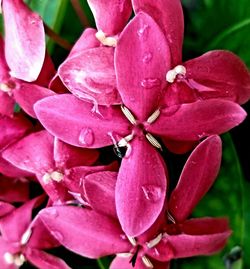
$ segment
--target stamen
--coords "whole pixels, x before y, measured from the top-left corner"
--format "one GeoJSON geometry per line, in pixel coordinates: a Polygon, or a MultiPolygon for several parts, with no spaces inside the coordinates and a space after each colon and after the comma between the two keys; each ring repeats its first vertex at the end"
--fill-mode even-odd
{"type": "Polygon", "coordinates": [[[127,236],[128,239],[132,245],[132,246],[136,246],[137,244],[136,239],[133,237],[127,236]]]}
{"type": "Polygon", "coordinates": [[[151,124],[154,122],[155,122],[155,120],[159,117],[160,113],[160,109],[157,109],[147,120],[148,123],[151,124]]]}
{"type": "Polygon", "coordinates": [[[52,180],[56,181],[57,182],[61,182],[64,176],[63,174],[57,171],[53,171],[50,175],[52,180]]]}
{"type": "Polygon", "coordinates": [[[162,148],[160,144],[152,134],[148,133],[146,135],[147,140],[155,147],[161,150],[162,152],[162,148]]]}
{"type": "Polygon", "coordinates": [[[154,268],[153,264],[151,262],[146,256],[142,256],[142,260],[145,266],[149,268],[154,268]]]}
{"type": "Polygon", "coordinates": [[[7,92],[7,93],[11,91],[11,89],[8,85],[4,83],[0,83],[0,90],[4,91],[2,92],[7,92]]]}
{"type": "Polygon", "coordinates": [[[186,74],[186,68],[184,66],[180,65],[177,66],[173,69],[167,72],[166,77],[166,81],[170,82],[168,83],[173,83],[175,80],[177,76],[177,75],[181,75],[185,76],[186,74]]]}
{"type": "Polygon", "coordinates": [[[131,134],[123,138],[117,143],[118,147],[124,147],[128,146],[128,142],[129,142],[133,139],[134,135],[132,132],[131,134]]]}
{"type": "Polygon", "coordinates": [[[131,253],[120,253],[116,254],[118,256],[116,257],[127,258],[132,257],[133,254],[131,253]]]}
{"type": "Polygon", "coordinates": [[[173,83],[174,82],[177,75],[177,73],[173,70],[171,70],[167,72],[166,77],[166,81],[170,83],[173,83]]]}
{"type": "Polygon", "coordinates": [[[169,211],[167,214],[168,218],[168,220],[169,220],[174,224],[176,224],[176,222],[174,218],[170,213],[169,211]]]}
{"type": "Polygon", "coordinates": [[[21,242],[20,240],[21,245],[26,245],[28,242],[31,236],[32,232],[32,230],[31,229],[27,229],[24,233],[21,238],[21,242]]]}
{"type": "Polygon", "coordinates": [[[42,178],[43,182],[46,184],[47,184],[51,181],[51,177],[49,173],[45,173],[43,177],[42,178]]]}
{"type": "Polygon", "coordinates": [[[117,45],[117,39],[114,37],[107,37],[105,33],[101,30],[99,30],[95,35],[96,37],[103,45],[111,47],[116,47],[117,45]]]}
{"type": "Polygon", "coordinates": [[[23,254],[19,254],[21,255],[15,257],[14,262],[15,265],[18,266],[22,266],[25,261],[25,258],[23,254]]]}
{"type": "Polygon", "coordinates": [[[162,238],[162,234],[161,232],[158,236],[149,242],[147,244],[148,249],[149,248],[153,248],[154,247],[158,244],[159,244],[162,238]]]}
{"type": "Polygon", "coordinates": [[[14,257],[11,253],[7,252],[4,254],[4,259],[7,264],[14,264],[14,257]]]}
{"type": "Polygon", "coordinates": [[[136,125],[137,122],[131,111],[126,107],[123,105],[121,105],[121,109],[123,113],[124,114],[131,124],[136,125]]]}
{"type": "Polygon", "coordinates": [[[178,76],[179,75],[186,75],[186,69],[183,65],[179,65],[174,68],[174,69],[178,76]]]}

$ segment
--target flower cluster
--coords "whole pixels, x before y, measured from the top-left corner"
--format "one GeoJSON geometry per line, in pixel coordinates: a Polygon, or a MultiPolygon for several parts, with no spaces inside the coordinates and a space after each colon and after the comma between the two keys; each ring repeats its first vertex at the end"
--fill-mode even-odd
{"type": "Polygon", "coordinates": [[[71,251],[88,258],[98,258],[108,255],[117,255],[109,267],[113,269],[126,269],[169,268],[172,259],[202,255],[210,255],[222,249],[231,233],[227,219],[206,217],[194,219],[189,218],[193,210],[215,181],[220,168],[222,145],[219,135],[240,124],[246,116],[245,111],[239,106],[250,99],[250,74],[243,62],[231,52],[216,50],[182,63],[182,48],[184,25],[180,0],[160,0],[156,1],[142,0],[87,0],[96,20],[97,30],[91,28],[85,29],[67,57],[56,70],[49,55],[46,51],[43,20],[21,0],[1,0],[5,31],[4,37],[0,39],[0,267],[4,269],[20,268],[26,261],[40,269],[55,268],[61,269],[70,267],[61,259],[45,251],[62,245],[71,251]],[[176,154],[183,154],[191,151],[175,188],[171,191],[167,164],[162,154],[166,149],[176,154]],[[104,162],[100,148],[111,146],[120,160],[110,153],[110,162],[104,162]],[[37,185],[41,188],[39,196],[34,198],[32,185],[37,185]],[[15,111],[16,103],[20,109],[15,111]]]}

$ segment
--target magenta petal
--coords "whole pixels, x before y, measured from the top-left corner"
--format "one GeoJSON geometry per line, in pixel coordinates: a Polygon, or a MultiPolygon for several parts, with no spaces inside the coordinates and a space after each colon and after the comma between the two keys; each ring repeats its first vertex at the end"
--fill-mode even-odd
{"type": "Polygon", "coordinates": [[[116,220],[90,210],[68,206],[60,206],[45,209],[40,212],[39,215],[41,219],[51,232],[61,244],[70,250],[86,257],[93,258],[98,258],[102,256],[123,252],[129,249],[129,243],[121,238],[122,230],[116,220]]]}
{"type": "Polygon", "coordinates": [[[177,222],[182,222],[191,214],[193,209],[206,193],[210,188],[215,180],[217,175],[219,171],[221,160],[222,150],[221,139],[217,136],[211,136],[205,140],[197,146],[188,159],[181,174],[179,181],[176,187],[172,193],[170,198],[169,205],[169,209],[172,215],[177,222]]]}
{"type": "Polygon", "coordinates": [[[113,132],[117,133],[122,137],[128,135],[129,131],[129,124],[119,108],[111,107],[98,106],[99,113],[95,112],[91,112],[92,105],[86,102],[84,102],[69,94],[64,94],[46,98],[36,103],[34,108],[38,118],[48,131],[63,141],[72,145],[80,147],[93,148],[101,147],[113,144],[113,142],[110,136],[113,132]]]}
{"type": "Polygon", "coordinates": [[[36,268],[43,269],[49,269],[47,268],[54,269],[70,269],[70,267],[61,259],[57,257],[47,253],[38,249],[34,249],[28,248],[25,252],[25,256],[29,262],[33,264],[36,268]]]}
{"type": "Polygon", "coordinates": [[[17,267],[15,265],[6,263],[5,259],[4,258],[4,254],[7,252],[14,253],[19,251],[19,248],[14,246],[8,242],[6,242],[0,235],[0,261],[1,269],[17,269],[17,267]]]}
{"type": "Polygon", "coordinates": [[[117,213],[122,227],[126,234],[130,236],[136,236],[143,233],[145,231],[153,224],[159,215],[163,207],[165,197],[167,181],[164,163],[160,155],[154,147],[149,142],[144,139],[136,139],[131,142],[131,151],[128,156],[123,159],[119,172],[117,181],[115,194],[117,213]]]}
{"type": "Polygon", "coordinates": [[[39,174],[45,173],[50,169],[54,167],[53,152],[53,137],[46,131],[41,131],[39,132],[33,133],[20,140],[16,143],[7,148],[3,153],[3,157],[8,161],[19,168],[27,171],[39,174]]]}
{"type": "Polygon", "coordinates": [[[147,127],[147,131],[175,140],[192,141],[197,141],[202,138],[210,135],[221,134],[240,124],[246,118],[246,112],[237,104],[230,101],[211,99],[212,100],[198,101],[194,103],[178,105],[165,108],[161,110],[161,114],[155,122],[147,127]]]}
{"type": "Polygon", "coordinates": [[[0,199],[6,202],[12,202],[10,203],[17,202],[24,202],[28,200],[29,198],[29,182],[22,182],[21,180],[10,178],[5,178],[1,176],[0,177],[0,199]]]}
{"type": "Polygon", "coordinates": [[[77,166],[85,165],[86,166],[94,164],[97,160],[99,156],[99,152],[97,150],[91,149],[85,149],[72,146],[65,143],[55,138],[54,143],[54,159],[57,167],[61,167],[69,169],[70,168],[77,166]]]}
{"type": "MultiPolygon", "coordinates": [[[[14,108],[15,102],[13,98],[9,96],[9,94],[4,92],[0,90],[0,114],[8,116],[12,116],[14,112],[14,108]]],[[[0,64],[1,66],[1,62],[0,64]]]]}
{"type": "Polygon", "coordinates": [[[122,0],[118,1],[114,0],[88,0],[88,3],[92,11],[95,18],[96,24],[98,29],[103,31],[105,34],[110,35],[115,35],[122,31],[128,20],[131,15],[132,11],[131,2],[130,0],[122,0]]]}
{"type": "Polygon", "coordinates": [[[155,1],[147,0],[132,0],[133,7],[136,13],[142,11],[143,11],[150,15],[159,25],[164,33],[169,45],[171,53],[172,61],[172,66],[176,66],[176,65],[181,63],[182,59],[182,47],[184,28],[184,21],[182,9],[181,1],[177,0],[159,0],[155,1]]]}
{"type": "MultiPolygon", "coordinates": [[[[171,245],[173,249],[175,254],[175,258],[181,258],[194,256],[201,255],[210,255],[217,252],[222,249],[225,245],[229,236],[230,236],[231,232],[228,228],[224,229],[223,231],[219,230],[212,233],[209,232],[210,227],[207,227],[208,233],[193,235],[183,233],[178,235],[165,235],[165,242],[171,245]]],[[[221,220],[213,219],[213,222],[209,224],[215,226],[218,224],[220,225],[221,220]]]]}
{"type": "Polygon", "coordinates": [[[115,218],[117,217],[115,205],[115,186],[117,179],[117,172],[104,171],[102,172],[93,173],[86,176],[84,182],[84,186],[88,202],[93,209],[98,212],[104,214],[109,215],[115,218]]]}
{"type": "Polygon", "coordinates": [[[43,22],[39,15],[31,11],[22,1],[4,0],[3,3],[3,8],[5,32],[5,50],[6,60],[11,70],[12,76],[30,82],[36,80],[42,68],[45,56],[45,34],[43,26],[43,22]]]}
{"type": "Polygon", "coordinates": [[[22,236],[28,227],[31,221],[32,215],[32,210],[43,202],[45,197],[44,195],[37,197],[25,203],[25,204],[18,208],[14,210],[9,214],[0,220],[0,230],[3,237],[9,241],[15,242],[19,242],[20,241],[22,236]]]}
{"type": "Polygon", "coordinates": [[[193,86],[198,90],[199,95],[203,98],[226,98],[233,101],[236,101],[241,104],[247,102],[250,97],[250,75],[249,71],[243,62],[234,54],[228,51],[215,50],[204,54],[201,56],[192,60],[186,62],[185,65],[187,72],[186,77],[192,81],[193,79],[196,83],[193,86]]]}
{"type": "Polygon", "coordinates": [[[165,76],[170,67],[170,56],[169,49],[164,36],[158,25],[156,23],[151,17],[144,13],[140,12],[136,16],[128,25],[122,33],[119,40],[115,53],[115,64],[117,76],[118,89],[122,97],[124,103],[136,116],[139,120],[146,120],[157,107],[162,96],[163,89],[166,84],[165,76]]]}
{"type": "Polygon", "coordinates": [[[1,218],[8,214],[16,208],[12,205],[8,203],[0,201],[0,218],[1,218]]]}
{"type": "Polygon", "coordinates": [[[18,89],[13,90],[14,97],[16,101],[25,112],[29,115],[35,118],[37,118],[33,109],[33,105],[38,101],[46,97],[51,96],[56,94],[52,91],[46,88],[41,87],[37,85],[23,82],[24,83],[20,83],[18,89]]]}
{"type": "Polygon", "coordinates": [[[116,88],[116,79],[114,67],[114,48],[103,47],[99,47],[82,51],[73,57],[71,57],[62,64],[59,69],[58,73],[62,81],[69,90],[77,97],[84,100],[89,101],[95,104],[106,105],[121,104],[121,99],[118,92],[116,88]]]}
{"type": "Polygon", "coordinates": [[[19,116],[10,117],[4,116],[0,114],[0,135],[1,133],[0,140],[0,149],[2,149],[6,147],[11,143],[12,143],[26,134],[32,125],[23,117],[18,115],[19,116]]]}
{"type": "Polygon", "coordinates": [[[8,80],[10,77],[9,72],[9,68],[6,62],[4,51],[4,42],[1,35],[0,36],[0,81],[1,83],[8,80]]]}

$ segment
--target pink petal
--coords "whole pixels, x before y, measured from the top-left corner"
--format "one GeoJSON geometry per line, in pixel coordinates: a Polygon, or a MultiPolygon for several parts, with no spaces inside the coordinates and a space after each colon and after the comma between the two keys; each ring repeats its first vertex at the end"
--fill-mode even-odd
{"type": "Polygon", "coordinates": [[[33,12],[20,0],[3,0],[3,8],[5,32],[5,50],[6,60],[11,70],[12,76],[29,82],[36,80],[42,68],[45,56],[45,35],[42,20],[39,15],[33,12]]]}
{"type": "Polygon", "coordinates": [[[37,117],[47,130],[60,139],[65,142],[78,147],[95,148],[111,145],[113,142],[110,136],[112,132],[118,134],[123,137],[129,134],[129,124],[119,108],[111,107],[98,106],[99,113],[95,112],[91,112],[92,106],[91,104],[82,101],[69,94],[64,94],[46,98],[36,103],[34,107],[37,117]]]}
{"type": "Polygon", "coordinates": [[[0,34],[0,81],[1,83],[10,79],[9,70],[9,68],[7,64],[5,59],[4,48],[4,42],[0,34]]]}
{"type": "Polygon", "coordinates": [[[125,26],[132,12],[131,1],[129,0],[114,1],[114,0],[89,0],[87,1],[92,11],[95,18],[96,24],[98,29],[103,31],[105,34],[109,35],[113,35],[117,34],[122,31],[122,30],[125,26]]]}
{"type": "Polygon", "coordinates": [[[202,138],[210,135],[221,134],[236,126],[244,120],[246,116],[246,112],[238,105],[230,101],[215,99],[210,99],[212,100],[199,101],[189,104],[183,104],[165,108],[161,110],[161,114],[157,120],[146,128],[148,132],[163,136],[170,139],[188,141],[197,141],[202,138]]]}
{"type": "Polygon", "coordinates": [[[73,57],[71,57],[62,64],[59,69],[58,73],[62,81],[69,90],[77,97],[91,102],[95,104],[106,105],[121,104],[121,99],[118,92],[116,88],[116,79],[114,67],[114,48],[103,47],[99,47],[86,50],[84,50],[73,57]]]}
{"type": "Polygon", "coordinates": [[[29,249],[25,251],[25,256],[29,262],[33,264],[35,266],[40,269],[49,269],[47,268],[54,269],[70,269],[70,267],[61,259],[45,252],[37,249],[29,249]]]}
{"type": "Polygon", "coordinates": [[[117,79],[118,89],[122,97],[124,103],[136,116],[140,120],[145,120],[152,114],[159,104],[163,89],[166,84],[165,76],[170,67],[170,53],[164,36],[159,27],[151,17],[144,13],[140,12],[136,16],[128,25],[122,33],[119,40],[115,53],[115,64],[117,75],[117,79]]]}
{"type": "Polygon", "coordinates": [[[201,56],[192,60],[186,62],[185,66],[187,70],[187,79],[195,81],[194,87],[198,90],[199,95],[203,98],[222,98],[231,100],[236,101],[241,104],[247,102],[250,97],[250,74],[248,69],[242,61],[235,55],[229,51],[225,51],[215,50],[204,54],[201,56]]]}
{"type": "Polygon", "coordinates": [[[28,227],[31,221],[32,215],[32,210],[43,202],[45,197],[44,195],[35,198],[25,203],[25,204],[18,208],[14,210],[9,214],[0,220],[0,227],[1,233],[3,238],[8,240],[9,241],[16,242],[20,241],[22,236],[28,227]]]}
{"type": "MultiPolygon", "coordinates": [[[[209,230],[210,229],[208,226],[207,233],[195,235],[184,234],[174,235],[166,235],[165,239],[165,243],[170,244],[173,248],[175,254],[175,258],[179,258],[190,257],[200,255],[210,255],[215,253],[221,250],[225,245],[229,236],[230,236],[231,232],[228,228],[218,232],[210,233],[209,230]]],[[[212,225],[217,226],[218,222],[215,218],[212,225]]],[[[220,218],[219,223],[220,225],[220,218]]]]}
{"type": "Polygon", "coordinates": [[[192,153],[188,159],[181,174],[180,178],[176,187],[172,193],[170,198],[169,205],[169,209],[172,215],[177,222],[181,222],[185,220],[192,212],[194,208],[210,188],[214,182],[218,174],[220,168],[222,151],[221,139],[217,136],[211,136],[198,145],[192,153]]]}
{"type": "Polygon", "coordinates": [[[104,215],[100,215],[94,211],[70,206],[60,206],[45,209],[40,212],[39,215],[41,219],[50,231],[63,246],[76,253],[89,258],[98,258],[102,256],[123,252],[129,249],[129,243],[121,238],[122,231],[115,219],[110,218],[104,215]]]}
{"type": "Polygon", "coordinates": [[[98,40],[95,35],[97,31],[96,30],[91,28],[86,28],[88,29],[85,29],[80,37],[76,42],[70,52],[70,53],[67,58],[68,59],[73,57],[87,49],[99,47],[100,46],[100,42],[98,40]]]}
{"type": "Polygon", "coordinates": [[[84,182],[84,186],[88,202],[93,209],[99,213],[108,215],[112,217],[117,218],[116,210],[115,205],[115,186],[117,178],[117,172],[105,171],[103,172],[99,172],[90,174],[86,176],[84,182]]]}
{"type": "Polygon", "coordinates": [[[23,182],[20,180],[8,178],[0,176],[0,199],[6,202],[11,202],[9,203],[18,202],[24,202],[28,200],[29,198],[29,182],[23,182]]]}
{"type": "Polygon", "coordinates": [[[171,53],[172,61],[172,66],[176,66],[176,65],[181,63],[182,57],[182,48],[184,29],[184,21],[181,3],[181,1],[177,0],[159,0],[155,1],[147,0],[132,0],[133,7],[136,13],[143,11],[150,15],[159,25],[164,33],[169,45],[171,53]]]}
{"type": "MultiPolygon", "coordinates": [[[[6,93],[0,90],[0,114],[5,115],[10,117],[12,116],[14,112],[14,108],[15,102],[13,98],[6,93]]],[[[1,66],[1,62],[0,64],[1,66]]]]}
{"type": "Polygon", "coordinates": [[[19,139],[26,134],[31,127],[31,124],[25,118],[20,115],[15,116],[13,117],[9,117],[1,115],[0,116],[0,135],[1,133],[0,140],[0,149],[2,149],[6,147],[11,143],[12,143],[18,139],[19,139]]]}
{"type": "Polygon", "coordinates": [[[53,151],[53,144],[54,138],[46,131],[42,131],[33,133],[20,140],[16,143],[7,148],[3,153],[3,157],[8,161],[19,168],[33,173],[42,174],[49,171],[49,170],[54,168],[53,151]]]}
{"type": "Polygon", "coordinates": [[[123,158],[118,177],[116,187],[116,207],[119,220],[124,231],[130,236],[136,236],[146,231],[155,221],[159,215],[162,209],[164,204],[167,182],[164,163],[160,155],[150,143],[144,139],[134,139],[131,143],[131,151],[127,157],[123,158]]]}
{"type": "Polygon", "coordinates": [[[1,218],[8,214],[16,208],[12,205],[8,203],[0,201],[0,218],[1,218]]]}
{"type": "Polygon", "coordinates": [[[168,139],[164,139],[163,137],[163,142],[169,151],[170,151],[176,154],[184,154],[191,150],[195,147],[197,143],[192,141],[180,141],[168,139]]]}
{"type": "Polygon", "coordinates": [[[33,109],[33,105],[38,101],[46,97],[51,96],[56,94],[52,91],[46,88],[41,87],[37,85],[23,82],[21,84],[20,82],[18,89],[13,90],[14,97],[16,101],[25,112],[29,115],[35,118],[37,118],[33,109]]]}
{"type": "Polygon", "coordinates": [[[99,152],[97,150],[91,149],[84,149],[72,146],[65,143],[56,138],[55,137],[54,144],[54,159],[57,167],[63,167],[68,169],[77,166],[86,165],[86,166],[94,164],[97,160],[99,156],[99,152]]]}

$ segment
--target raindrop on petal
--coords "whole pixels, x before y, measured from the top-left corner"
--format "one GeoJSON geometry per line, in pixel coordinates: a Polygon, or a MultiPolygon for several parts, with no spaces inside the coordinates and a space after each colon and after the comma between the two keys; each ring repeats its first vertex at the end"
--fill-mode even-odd
{"type": "Polygon", "coordinates": [[[140,37],[142,37],[146,38],[148,34],[149,29],[149,25],[145,24],[143,24],[137,31],[137,35],[140,37]]]}
{"type": "Polygon", "coordinates": [[[143,79],[141,82],[141,86],[146,89],[151,89],[155,87],[160,87],[161,85],[161,80],[157,78],[145,78],[147,79],[143,79]]]}
{"type": "Polygon", "coordinates": [[[150,63],[151,60],[153,56],[152,53],[148,52],[146,52],[143,56],[143,60],[142,58],[143,63],[150,63]]]}
{"type": "Polygon", "coordinates": [[[94,142],[94,135],[93,131],[89,128],[83,128],[80,133],[79,138],[79,143],[82,145],[88,146],[92,146],[94,142]]]}
{"type": "Polygon", "coordinates": [[[146,185],[142,186],[142,188],[145,198],[150,201],[155,202],[159,201],[161,199],[162,195],[162,190],[159,186],[153,185],[146,185]]]}

